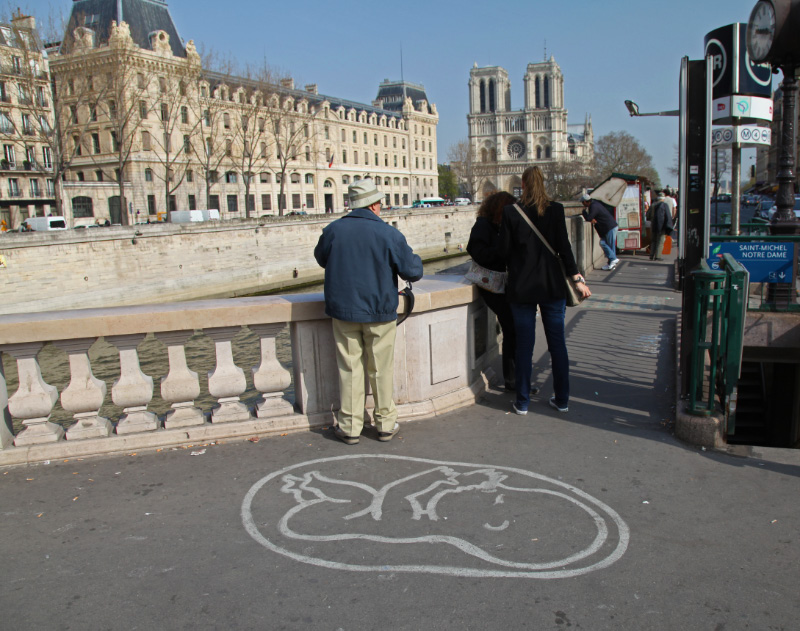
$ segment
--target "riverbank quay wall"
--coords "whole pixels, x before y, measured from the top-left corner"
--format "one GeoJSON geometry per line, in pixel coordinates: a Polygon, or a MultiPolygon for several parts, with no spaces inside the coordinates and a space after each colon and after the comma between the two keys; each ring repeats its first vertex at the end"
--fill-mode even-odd
{"type": "MultiPolygon", "coordinates": [[[[0,316],[0,358],[14,370],[0,371],[0,466],[164,448],[201,447],[204,443],[245,439],[330,425],[340,400],[332,329],[321,293],[296,295],[266,296],[0,316]],[[207,367],[190,348],[199,336],[213,348],[207,367]],[[159,363],[141,361],[144,338],[155,339],[159,363]],[[98,380],[98,347],[108,343],[114,356],[104,362],[106,373],[98,380]],[[288,333],[290,359],[280,358],[276,339],[288,333]],[[250,366],[234,348],[246,330],[250,366]],[[60,353],[43,372],[42,349],[46,345],[60,353]],[[206,408],[199,403],[201,383],[210,403],[206,408]],[[60,364],[65,378],[56,380],[52,362],[60,364]]],[[[416,306],[410,317],[398,327],[395,354],[394,391],[400,422],[432,417],[474,403],[485,391],[498,356],[496,322],[474,287],[459,276],[427,276],[415,284],[416,306]]],[[[375,405],[368,396],[367,411],[375,405]]]]}
{"type": "MultiPolygon", "coordinates": [[[[0,276],[4,289],[0,304],[0,314],[6,314],[161,303],[220,297],[234,297],[321,281],[324,274],[312,255],[323,227],[342,215],[315,215],[188,224],[152,224],[34,233],[7,233],[0,236],[0,276]]],[[[426,260],[465,250],[477,210],[475,206],[386,211],[380,217],[403,232],[411,247],[426,260]]],[[[604,262],[595,232],[579,215],[568,217],[568,229],[579,267],[584,272],[604,262]]],[[[579,205],[572,205],[568,212],[579,212],[579,205]]]]}

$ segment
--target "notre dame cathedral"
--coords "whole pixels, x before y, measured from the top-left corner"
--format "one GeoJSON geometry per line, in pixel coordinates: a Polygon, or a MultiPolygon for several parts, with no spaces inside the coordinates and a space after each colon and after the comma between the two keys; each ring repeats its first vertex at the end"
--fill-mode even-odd
{"type": "Polygon", "coordinates": [[[521,175],[525,168],[535,164],[544,165],[560,162],[576,161],[588,165],[593,160],[594,140],[591,118],[588,114],[582,124],[569,126],[564,102],[563,77],[560,68],[552,56],[545,62],[528,64],[524,79],[524,109],[511,110],[511,89],[508,73],[504,68],[495,66],[479,68],[476,63],[470,73],[469,89],[470,103],[468,118],[470,147],[482,177],[476,196],[480,199],[497,190],[504,190],[516,195],[521,193],[521,175]]]}

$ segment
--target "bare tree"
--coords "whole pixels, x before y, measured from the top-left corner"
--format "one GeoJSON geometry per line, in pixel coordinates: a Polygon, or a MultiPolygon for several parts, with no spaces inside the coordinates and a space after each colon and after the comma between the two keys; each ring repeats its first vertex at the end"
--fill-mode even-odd
{"type": "Polygon", "coordinates": [[[594,152],[596,169],[595,174],[598,181],[605,179],[615,172],[642,176],[650,180],[656,187],[660,187],[660,178],[654,166],[650,155],[631,134],[622,131],[618,132],[611,132],[601,137],[596,141],[594,152]]]}
{"type": "Polygon", "coordinates": [[[196,159],[200,163],[205,188],[206,208],[211,208],[211,187],[217,183],[219,169],[226,157],[225,131],[223,123],[226,106],[225,102],[218,98],[214,98],[211,87],[204,82],[199,87],[200,94],[198,99],[192,100],[191,105],[195,119],[201,121],[191,139],[190,148],[196,159]]]}
{"type": "Polygon", "coordinates": [[[579,160],[568,160],[548,162],[541,165],[542,170],[545,177],[546,186],[549,194],[555,201],[573,200],[580,194],[582,190],[594,183],[591,166],[579,160]]]}
{"type": "Polygon", "coordinates": [[[120,222],[124,225],[128,224],[128,212],[125,193],[125,177],[133,150],[139,149],[138,132],[151,109],[150,96],[152,85],[152,77],[149,72],[130,63],[131,55],[134,45],[126,24],[119,25],[113,24],[109,41],[104,80],[104,98],[91,106],[102,110],[105,120],[110,126],[110,148],[115,157],[113,172],[106,175],[118,182],[120,222]]]}
{"type": "MultiPolygon", "coordinates": [[[[64,176],[76,158],[89,153],[89,130],[92,123],[91,104],[102,92],[86,80],[84,56],[87,49],[77,49],[69,60],[59,66],[59,73],[54,73],[51,65],[49,81],[43,65],[41,42],[35,31],[27,28],[24,20],[18,20],[11,24],[21,45],[21,55],[18,84],[18,100],[27,107],[21,112],[18,121],[12,113],[0,113],[0,127],[14,131],[31,171],[51,172],[56,212],[65,217],[69,226],[74,225],[71,209],[64,203],[63,184],[64,176]],[[37,145],[41,148],[42,161],[35,157],[37,145]]],[[[7,94],[0,94],[0,99],[8,100],[7,94]]]]}
{"type": "Polygon", "coordinates": [[[451,146],[448,151],[448,158],[451,168],[456,174],[458,178],[460,187],[465,191],[474,203],[476,194],[480,189],[485,178],[485,170],[480,166],[476,151],[467,138],[458,142],[451,146]]]}
{"type": "Polygon", "coordinates": [[[304,98],[296,98],[289,89],[272,84],[266,97],[263,111],[269,132],[272,137],[272,146],[275,151],[275,161],[270,160],[271,170],[279,181],[279,215],[283,215],[287,205],[286,194],[286,177],[291,166],[306,153],[306,148],[315,145],[315,120],[319,111],[304,98]]]}
{"type": "Polygon", "coordinates": [[[200,57],[196,54],[188,54],[186,59],[174,59],[154,80],[157,90],[151,108],[158,122],[157,131],[150,139],[153,144],[155,160],[160,166],[155,175],[163,182],[165,193],[165,221],[170,222],[171,199],[173,194],[182,184],[189,166],[192,149],[192,137],[200,126],[202,119],[190,116],[190,110],[197,110],[194,100],[199,98],[200,57]]]}

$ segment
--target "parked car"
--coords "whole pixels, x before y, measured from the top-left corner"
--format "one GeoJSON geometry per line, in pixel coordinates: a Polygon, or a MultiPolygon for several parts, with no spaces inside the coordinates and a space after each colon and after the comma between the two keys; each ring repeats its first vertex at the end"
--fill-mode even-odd
{"type": "MultiPolygon", "coordinates": [[[[795,216],[800,219],[800,195],[794,195],[794,204],[793,208],[795,216]]],[[[777,211],[777,204],[775,204],[765,213],[762,209],[762,216],[770,220],[771,221],[777,211]]]]}
{"type": "Polygon", "coordinates": [[[465,206],[470,205],[471,201],[467,198],[456,198],[455,201],[455,205],[460,206],[465,206]]]}
{"type": "Polygon", "coordinates": [[[61,216],[50,216],[46,217],[33,217],[26,219],[23,223],[29,231],[44,231],[67,230],[67,226],[65,218],[61,216]]]}

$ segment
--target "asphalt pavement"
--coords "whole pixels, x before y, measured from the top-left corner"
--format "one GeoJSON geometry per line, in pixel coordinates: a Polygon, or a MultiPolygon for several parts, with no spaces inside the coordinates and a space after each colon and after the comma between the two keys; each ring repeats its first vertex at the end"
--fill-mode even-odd
{"type": "Polygon", "coordinates": [[[0,471],[1,534],[4,545],[0,608],[4,629],[504,629],[725,629],[796,629],[800,610],[799,459],[793,450],[762,450],[748,458],[698,449],[674,439],[675,323],[681,296],[672,289],[672,263],[624,256],[618,269],[589,275],[593,297],[583,306],[568,310],[567,334],[570,356],[572,398],[566,415],[547,407],[552,384],[543,336],[537,336],[534,376],[542,390],[525,417],[509,413],[512,394],[492,389],[479,404],[434,419],[405,423],[392,442],[379,442],[368,429],[357,446],[345,446],[328,430],[99,459],[65,461],[0,471]]]}

